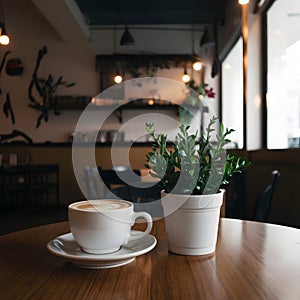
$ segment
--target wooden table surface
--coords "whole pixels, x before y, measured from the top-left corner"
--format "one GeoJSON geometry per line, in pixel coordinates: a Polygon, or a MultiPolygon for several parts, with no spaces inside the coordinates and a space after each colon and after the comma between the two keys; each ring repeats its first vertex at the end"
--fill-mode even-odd
{"type": "Polygon", "coordinates": [[[78,268],[67,262],[62,258],[53,255],[47,251],[46,246],[47,242],[61,234],[69,232],[68,222],[48,225],[25,230],[5,235],[0,237],[0,299],[139,299],[268,299],[300,299],[300,230],[281,226],[221,218],[218,242],[215,255],[205,256],[186,256],[176,255],[168,252],[164,221],[160,220],[154,222],[153,234],[158,240],[156,247],[150,252],[137,258],[129,264],[117,268],[93,270],[78,268]]]}

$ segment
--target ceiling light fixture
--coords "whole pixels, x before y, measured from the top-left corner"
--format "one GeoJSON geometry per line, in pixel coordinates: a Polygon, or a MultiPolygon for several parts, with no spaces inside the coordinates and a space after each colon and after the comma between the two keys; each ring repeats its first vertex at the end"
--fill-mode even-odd
{"type": "Polygon", "coordinates": [[[216,43],[215,42],[210,34],[208,30],[208,27],[206,26],[203,34],[200,41],[200,47],[205,46],[212,46],[216,43]]]}
{"type": "Polygon", "coordinates": [[[3,45],[8,45],[10,41],[9,36],[7,34],[6,30],[5,23],[0,22],[0,28],[1,32],[0,39],[0,44],[3,45]]]}
{"type": "Polygon", "coordinates": [[[129,31],[128,26],[127,27],[126,25],[125,30],[122,36],[120,41],[120,45],[124,45],[122,46],[129,45],[133,45],[135,42],[133,38],[133,37],[129,31]]]}

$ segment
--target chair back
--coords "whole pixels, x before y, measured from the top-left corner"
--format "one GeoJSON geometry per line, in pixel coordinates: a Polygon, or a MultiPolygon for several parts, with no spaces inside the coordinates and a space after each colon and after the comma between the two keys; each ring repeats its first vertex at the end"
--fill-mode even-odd
{"type": "Polygon", "coordinates": [[[268,218],[270,210],[274,192],[274,190],[280,176],[280,172],[277,170],[273,170],[271,174],[271,182],[260,195],[257,200],[256,202],[254,211],[252,219],[255,221],[262,222],[266,222],[268,218]]]}
{"type": "Polygon", "coordinates": [[[113,198],[117,197],[128,201],[135,202],[131,195],[130,183],[140,181],[140,170],[132,170],[129,168],[118,168],[116,169],[102,170],[100,175],[104,183],[108,189],[105,194],[105,198],[113,198]]]}
{"type": "Polygon", "coordinates": [[[133,169],[127,168],[120,168],[105,170],[99,167],[92,167],[86,166],[84,169],[84,174],[88,199],[94,199],[105,198],[110,199],[119,198],[133,202],[147,202],[150,200],[154,200],[159,199],[160,195],[160,188],[158,183],[151,187],[143,186],[141,180],[141,174],[140,170],[133,169]],[[99,182],[103,182],[106,186],[107,189],[99,190],[103,188],[103,185],[99,186],[99,182]]]}
{"type": "Polygon", "coordinates": [[[114,169],[111,169],[107,170],[101,170],[100,175],[102,179],[105,184],[109,189],[113,188],[114,185],[126,185],[130,183],[131,182],[135,182],[140,181],[140,176],[141,174],[139,170],[123,169],[124,170],[120,169],[112,170],[114,169]]]}
{"type": "Polygon", "coordinates": [[[140,174],[140,170],[134,170],[132,171],[127,169],[120,171],[110,169],[108,170],[104,170],[100,167],[94,167],[86,166],[84,169],[84,177],[86,186],[86,190],[88,199],[111,198],[120,198],[131,201],[130,193],[129,188],[127,182],[137,181],[138,177],[140,174]],[[106,185],[107,189],[104,188],[102,182],[106,185]]]}
{"type": "Polygon", "coordinates": [[[101,197],[101,194],[98,188],[97,182],[99,175],[99,171],[101,171],[101,168],[99,167],[95,167],[85,166],[84,169],[84,180],[85,180],[87,196],[89,200],[98,199],[101,197]]]}

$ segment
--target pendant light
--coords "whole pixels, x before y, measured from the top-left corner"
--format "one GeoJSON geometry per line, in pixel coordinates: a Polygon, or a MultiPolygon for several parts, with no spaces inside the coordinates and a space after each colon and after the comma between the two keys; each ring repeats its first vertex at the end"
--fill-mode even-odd
{"type": "Polygon", "coordinates": [[[1,34],[0,37],[0,44],[3,45],[8,45],[10,41],[9,36],[7,34],[6,30],[5,23],[0,23],[1,34]]]}
{"type": "Polygon", "coordinates": [[[204,32],[200,40],[200,47],[205,46],[212,46],[216,43],[215,42],[213,38],[209,32],[207,25],[204,30],[204,32]]]}
{"type": "Polygon", "coordinates": [[[182,81],[186,83],[190,81],[190,77],[187,73],[186,67],[185,69],[184,67],[184,73],[182,77],[182,81]]]}
{"type": "Polygon", "coordinates": [[[120,62],[118,61],[116,61],[116,75],[114,77],[114,82],[117,84],[121,83],[123,80],[123,78],[121,74],[124,72],[121,72],[121,68],[122,69],[120,65],[120,62]]]}
{"type": "Polygon", "coordinates": [[[212,68],[211,77],[213,78],[220,73],[220,67],[221,63],[216,53],[212,66],[212,68]]]}
{"type": "Polygon", "coordinates": [[[125,30],[122,36],[120,41],[120,45],[125,46],[129,45],[133,45],[135,42],[133,38],[133,37],[129,31],[128,26],[127,27],[126,25],[125,30]]]}
{"type": "Polygon", "coordinates": [[[211,77],[213,78],[218,75],[220,74],[221,67],[221,63],[219,58],[218,55],[218,43],[217,38],[218,40],[217,31],[217,26],[215,23],[214,27],[214,31],[215,47],[215,53],[213,62],[212,66],[211,77]]]}

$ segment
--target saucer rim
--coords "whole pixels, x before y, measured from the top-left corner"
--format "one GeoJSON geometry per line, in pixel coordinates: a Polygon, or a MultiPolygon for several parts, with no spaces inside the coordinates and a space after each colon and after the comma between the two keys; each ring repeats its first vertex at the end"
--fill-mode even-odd
{"type": "Polygon", "coordinates": [[[128,259],[118,261],[118,262],[113,263],[99,264],[95,264],[97,263],[88,265],[83,263],[80,263],[80,261],[69,261],[76,267],[88,269],[107,269],[114,268],[122,266],[129,264],[135,260],[136,258],[137,257],[133,257],[128,259]]]}
{"type": "MultiPolygon", "coordinates": [[[[149,234],[148,238],[152,240],[149,246],[142,249],[136,251],[130,250],[133,252],[126,253],[119,255],[116,254],[122,249],[127,249],[123,246],[117,251],[112,253],[104,254],[90,254],[83,251],[79,245],[80,249],[78,253],[80,256],[69,254],[64,251],[62,252],[53,245],[53,241],[61,237],[70,235],[76,244],[76,242],[71,232],[62,234],[49,241],[47,244],[47,248],[49,252],[59,257],[65,258],[67,260],[72,261],[78,261],[101,262],[105,263],[111,262],[111,263],[130,259],[145,254],[150,251],[155,247],[157,243],[157,239],[153,235],[149,234]]],[[[133,230],[130,232],[140,232],[142,231],[133,230]]],[[[126,248],[129,249],[131,248],[126,248]]]]}

